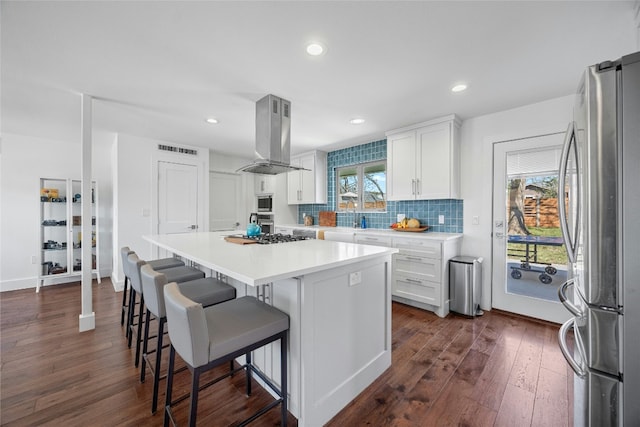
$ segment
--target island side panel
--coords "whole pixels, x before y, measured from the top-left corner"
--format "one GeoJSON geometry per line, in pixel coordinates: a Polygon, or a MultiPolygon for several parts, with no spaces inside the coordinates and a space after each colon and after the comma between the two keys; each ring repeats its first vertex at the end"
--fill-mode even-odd
{"type": "Polygon", "coordinates": [[[383,255],[376,259],[354,263],[344,267],[307,275],[302,278],[301,289],[301,313],[302,392],[303,400],[301,426],[320,426],[326,423],[387,369],[391,364],[391,255],[383,255]]]}

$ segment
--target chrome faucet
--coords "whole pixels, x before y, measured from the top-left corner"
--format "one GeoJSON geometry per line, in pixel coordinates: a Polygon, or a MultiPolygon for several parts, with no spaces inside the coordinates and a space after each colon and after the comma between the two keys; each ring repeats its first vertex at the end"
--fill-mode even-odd
{"type": "Polygon", "coordinates": [[[353,222],[353,228],[358,228],[357,208],[357,203],[353,201],[352,200],[353,210],[353,215],[354,213],[353,222]]]}

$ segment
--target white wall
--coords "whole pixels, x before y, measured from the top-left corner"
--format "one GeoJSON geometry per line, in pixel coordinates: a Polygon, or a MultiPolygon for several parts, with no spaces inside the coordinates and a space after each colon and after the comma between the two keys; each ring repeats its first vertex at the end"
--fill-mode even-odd
{"type": "Polygon", "coordinates": [[[253,196],[254,192],[254,180],[253,175],[241,172],[236,172],[240,167],[244,166],[252,161],[252,159],[228,155],[213,151],[209,152],[209,168],[211,172],[217,172],[239,174],[241,181],[241,191],[239,203],[241,215],[240,229],[245,228],[248,222],[249,214],[254,208],[255,201],[253,196]]]}
{"type": "Polygon", "coordinates": [[[491,283],[492,249],[491,245],[492,197],[493,143],[554,132],[565,131],[569,122],[572,118],[572,111],[574,96],[570,95],[518,108],[465,120],[461,128],[461,192],[464,203],[464,236],[461,250],[464,255],[479,256],[484,257],[483,272],[483,293],[481,307],[486,310],[491,308],[491,283]],[[471,219],[478,215],[479,225],[473,225],[471,219]]]}
{"type": "MultiPolygon", "coordinates": [[[[31,263],[32,255],[39,259],[40,244],[40,207],[39,196],[40,178],[65,178],[80,179],[81,173],[80,143],[49,140],[27,136],[10,134],[2,134],[2,155],[0,159],[0,291],[36,287],[40,265],[31,263]]],[[[113,134],[96,132],[93,136],[93,179],[98,182],[99,210],[99,224],[100,270],[102,275],[109,275],[111,268],[110,248],[111,244],[110,227],[112,222],[111,211],[111,163],[101,160],[108,157],[115,138],[113,134]]]]}
{"type": "MultiPolygon", "coordinates": [[[[297,223],[297,206],[287,204],[287,173],[275,175],[274,207],[275,219],[276,224],[288,224],[297,223]]],[[[211,151],[210,154],[210,170],[217,172],[236,173],[236,170],[252,162],[255,159],[231,156],[211,151]]],[[[256,211],[255,184],[255,175],[241,171],[242,186],[244,198],[241,201],[244,223],[241,223],[241,228],[246,227],[249,218],[249,214],[256,211]]]]}
{"type": "Polygon", "coordinates": [[[142,236],[157,232],[156,205],[154,207],[156,178],[153,173],[158,171],[153,165],[159,160],[182,161],[194,162],[198,164],[199,179],[202,185],[199,189],[199,197],[202,217],[200,221],[203,229],[208,227],[208,191],[209,149],[127,135],[118,134],[110,157],[113,164],[113,186],[114,190],[113,203],[114,214],[112,255],[113,259],[113,268],[111,276],[114,287],[119,291],[123,286],[123,275],[120,248],[127,245],[143,259],[153,259],[156,255],[156,250],[142,236]],[[197,157],[190,155],[161,151],[157,150],[158,144],[168,145],[194,149],[198,151],[197,157]]]}

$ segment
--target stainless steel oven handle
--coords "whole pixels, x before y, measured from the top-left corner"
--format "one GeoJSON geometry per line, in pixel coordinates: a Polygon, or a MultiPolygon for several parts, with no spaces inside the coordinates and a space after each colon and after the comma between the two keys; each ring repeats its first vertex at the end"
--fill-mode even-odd
{"type": "Polygon", "coordinates": [[[558,202],[559,218],[563,239],[565,243],[566,251],[570,262],[575,264],[575,246],[569,234],[567,219],[566,204],[565,206],[566,198],[565,190],[566,182],[566,174],[568,166],[568,160],[570,153],[571,140],[575,137],[575,127],[573,122],[570,122],[567,129],[561,155],[558,180],[558,202]]]}
{"type": "MultiPolygon", "coordinates": [[[[569,364],[573,370],[580,378],[584,378],[586,376],[586,372],[584,368],[579,364],[575,360],[571,355],[569,348],[566,342],[566,337],[569,330],[574,328],[575,318],[571,318],[561,326],[558,335],[558,340],[561,352],[566,360],[569,364]]],[[[579,345],[575,345],[579,352],[579,345]]],[[[576,340],[576,344],[579,342],[576,340]]]]}
{"type": "Polygon", "coordinates": [[[558,290],[558,296],[560,301],[574,316],[581,317],[585,314],[579,310],[569,299],[566,294],[567,289],[575,285],[575,279],[572,278],[568,280],[561,285],[558,290]]]}

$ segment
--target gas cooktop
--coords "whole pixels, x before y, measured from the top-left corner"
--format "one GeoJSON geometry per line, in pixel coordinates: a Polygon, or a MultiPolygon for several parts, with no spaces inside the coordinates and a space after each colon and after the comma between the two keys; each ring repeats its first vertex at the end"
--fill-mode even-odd
{"type": "Polygon", "coordinates": [[[305,240],[309,239],[309,237],[297,235],[284,234],[278,233],[273,234],[263,234],[256,236],[251,236],[243,235],[242,238],[247,239],[253,240],[257,243],[262,244],[271,244],[293,242],[298,241],[305,240]]]}

